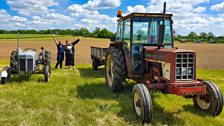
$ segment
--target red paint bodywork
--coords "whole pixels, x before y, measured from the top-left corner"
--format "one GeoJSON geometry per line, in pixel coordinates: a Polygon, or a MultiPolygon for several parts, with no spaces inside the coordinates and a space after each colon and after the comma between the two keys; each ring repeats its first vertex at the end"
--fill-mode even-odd
{"type": "MultiPolygon", "coordinates": [[[[131,74],[131,78],[136,81],[138,82],[145,83],[149,90],[151,90],[155,89],[163,91],[166,93],[179,95],[186,96],[193,96],[199,94],[206,94],[206,86],[205,86],[203,81],[198,81],[196,78],[196,66],[194,65],[194,79],[192,80],[175,80],[176,57],[177,52],[178,53],[194,53],[195,57],[194,64],[197,64],[196,63],[196,55],[194,51],[190,50],[181,49],[173,48],[161,48],[149,46],[145,46],[144,49],[145,59],[146,65],[145,63],[145,68],[147,68],[147,62],[159,62],[157,63],[165,62],[170,63],[170,78],[169,80],[160,76],[158,78],[158,82],[156,83],[152,83],[153,73],[157,72],[155,71],[151,73],[150,71],[143,74],[142,78],[137,78],[131,74]]],[[[130,63],[129,62],[128,67],[130,67],[130,63]]]]}

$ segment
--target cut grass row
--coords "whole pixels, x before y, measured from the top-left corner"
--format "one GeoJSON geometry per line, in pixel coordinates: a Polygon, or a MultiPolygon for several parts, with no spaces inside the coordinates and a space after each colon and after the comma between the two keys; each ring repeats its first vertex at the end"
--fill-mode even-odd
{"type": "MultiPolygon", "coordinates": [[[[102,68],[98,71],[93,71],[90,65],[77,65],[75,70],[63,69],[53,70],[49,84],[41,81],[43,79],[43,75],[36,75],[29,77],[18,77],[14,76],[12,83],[5,85],[0,85],[0,124],[3,125],[79,125],[81,126],[86,125],[113,125],[111,126],[142,125],[136,121],[136,117],[132,108],[132,98],[131,93],[134,82],[130,82],[123,93],[119,94],[115,94],[109,91],[105,84],[104,71],[102,68]]],[[[219,126],[224,125],[224,113],[223,111],[219,117],[212,117],[198,110],[194,109],[192,100],[172,95],[165,95],[156,91],[151,92],[153,100],[154,113],[152,123],[148,125],[180,125],[195,126],[193,125],[202,126],[206,125],[219,126]]],[[[218,85],[222,92],[224,92],[224,70],[212,70],[198,69],[198,77],[213,81],[218,85]]],[[[5,62],[0,62],[1,66],[2,67],[5,62]]]]}

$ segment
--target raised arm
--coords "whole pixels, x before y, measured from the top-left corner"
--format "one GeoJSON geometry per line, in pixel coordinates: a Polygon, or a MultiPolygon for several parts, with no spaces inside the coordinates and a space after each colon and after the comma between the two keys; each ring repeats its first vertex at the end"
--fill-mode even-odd
{"type": "Polygon", "coordinates": [[[53,35],[54,41],[56,45],[58,45],[55,35],[53,35]]]}
{"type": "Polygon", "coordinates": [[[72,43],[73,46],[77,44],[80,40],[81,39],[78,39],[73,42],[72,43]]]}

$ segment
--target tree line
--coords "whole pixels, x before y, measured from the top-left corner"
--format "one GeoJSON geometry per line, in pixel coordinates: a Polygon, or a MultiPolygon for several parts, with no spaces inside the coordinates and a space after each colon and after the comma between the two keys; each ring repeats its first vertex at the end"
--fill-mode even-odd
{"type": "Polygon", "coordinates": [[[199,34],[194,33],[196,32],[190,32],[189,34],[185,36],[179,35],[175,35],[174,39],[181,42],[194,42],[198,43],[202,42],[217,43],[224,43],[224,36],[216,36],[211,32],[205,33],[207,32],[202,32],[199,34]]]}
{"type": "MultiPolygon", "coordinates": [[[[98,28],[100,27],[96,27],[94,31],[90,32],[88,29],[84,28],[76,29],[77,30],[65,29],[66,30],[60,29],[56,29],[40,30],[19,30],[20,34],[50,34],[67,35],[80,36],[87,37],[104,38],[108,38],[116,36],[114,35],[116,34],[110,31],[105,28],[103,29],[98,28]]],[[[17,34],[18,30],[0,30],[0,34],[17,34]]]]}

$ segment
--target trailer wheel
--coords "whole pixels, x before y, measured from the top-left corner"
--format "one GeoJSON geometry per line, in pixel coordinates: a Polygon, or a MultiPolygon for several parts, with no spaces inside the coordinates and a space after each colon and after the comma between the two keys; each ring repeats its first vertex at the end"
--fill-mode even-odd
{"type": "Polygon", "coordinates": [[[152,102],[150,94],[148,90],[145,85],[141,84],[136,84],[133,88],[132,92],[133,98],[133,108],[136,114],[138,119],[144,124],[144,123],[148,123],[152,120],[153,110],[152,102]]]}
{"type": "Polygon", "coordinates": [[[95,58],[93,58],[92,61],[92,66],[93,70],[98,70],[99,62],[100,61],[95,58]]]}
{"type": "Polygon", "coordinates": [[[47,82],[49,81],[50,74],[49,67],[47,64],[44,68],[44,81],[47,82]]]}
{"type": "Polygon", "coordinates": [[[206,84],[207,90],[207,94],[205,95],[199,95],[193,98],[193,100],[195,108],[196,108],[200,109],[209,114],[213,116],[217,116],[222,112],[223,106],[223,97],[221,92],[217,86],[213,83],[208,81],[203,82],[206,84]]]}
{"type": "Polygon", "coordinates": [[[125,58],[122,52],[119,48],[114,47],[110,47],[107,53],[106,58],[105,70],[106,74],[106,83],[110,90],[114,91],[115,92],[119,92],[123,91],[125,85],[126,77],[127,73],[125,72],[127,71],[126,68],[125,58]]]}

